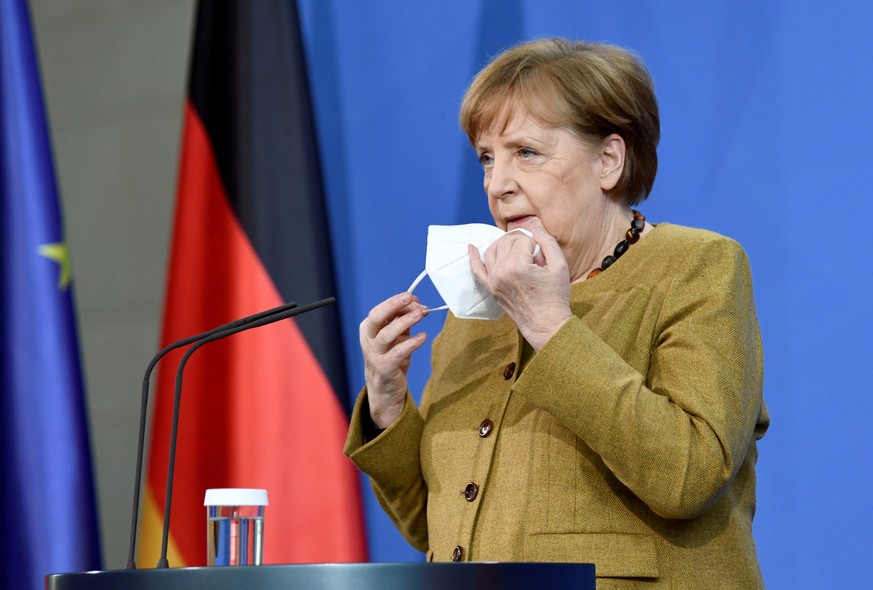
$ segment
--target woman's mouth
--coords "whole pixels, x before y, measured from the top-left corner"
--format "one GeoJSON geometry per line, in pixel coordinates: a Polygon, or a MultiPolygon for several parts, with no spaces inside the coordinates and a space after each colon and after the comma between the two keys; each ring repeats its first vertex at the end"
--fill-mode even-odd
{"type": "Polygon", "coordinates": [[[510,231],[517,228],[522,228],[526,227],[527,223],[534,219],[534,216],[528,215],[523,215],[525,216],[520,216],[508,218],[506,222],[506,231],[510,231]]]}

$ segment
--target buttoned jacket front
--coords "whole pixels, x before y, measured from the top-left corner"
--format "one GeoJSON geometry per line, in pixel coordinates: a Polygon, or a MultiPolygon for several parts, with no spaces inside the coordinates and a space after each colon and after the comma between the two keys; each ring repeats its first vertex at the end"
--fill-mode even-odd
{"type": "Polygon", "coordinates": [[[755,505],[756,443],[770,423],[762,396],[762,354],[746,255],[735,241],[704,231],[661,223],[602,275],[571,287],[572,319],[535,355],[508,318],[497,321],[460,320],[450,315],[432,350],[432,373],[418,409],[410,396],[399,419],[373,441],[364,441],[360,423],[362,408],[366,409],[366,390],[358,398],[345,451],[370,477],[378,498],[405,537],[433,560],[593,562],[597,568],[598,588],[752,588],[762,586],[751,529],[755,505]]]}

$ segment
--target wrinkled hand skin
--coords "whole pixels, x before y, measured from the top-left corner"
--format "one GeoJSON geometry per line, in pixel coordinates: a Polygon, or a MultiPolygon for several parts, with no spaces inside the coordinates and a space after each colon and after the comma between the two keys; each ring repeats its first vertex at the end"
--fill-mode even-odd
{"type": "Polygon", "coordinates": [[[481,285],[490,293],[515,324],[525,339],[538,352],[572,315],[570,307],[570,280],[567,262],[558,243],[540,224],[532,228],[535,242],[541,247],[540,253],[533,257],[534,245],[531,239],[521,233],[510,233],[496,241],[485,251],[483,263],[476,247],[469,244],[470,262],[474,275],[481,285]]]}
{"type": "Polygon", "coordinates": [[[426,341],[426,334],[420,333],[412,336],[410,331],[426,314],[426,307],[410,293],[405,292],[393,296],[374,307],[360,325],[360,343],[363,355],[370,414],[375,425],[379,428],[386,428],[395,421],[402,411],[407,389],[407,374],[412,353],[426,341]]]}

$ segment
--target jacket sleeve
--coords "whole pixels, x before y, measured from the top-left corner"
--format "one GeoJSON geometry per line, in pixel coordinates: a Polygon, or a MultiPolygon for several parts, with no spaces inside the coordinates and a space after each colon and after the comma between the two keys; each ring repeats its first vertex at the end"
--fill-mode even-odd
{"type": "Polygon", "coordinates": [[[345,446],[343,451],[363,472],[367,473],[378,501],[401,533],[412,546],[421,551],[428,550],[428,538],[426,513],[427,497],[427,488],[422,475],[420,460],[420,442],[424,421],[408,391],[401,416],[383,432],[372,441],[365,441],[362,430],[361,413],[368,411],[366,387],[359,396],[350,420],[350,427],[345,446]]]}
{"type": "Polygon", "coordinates": [[[727,488],[743,462],[754,436],[763,434],[767,422],[762,416],[762,353],[747,257],[737,243],[723,237],[694,247],[667,289],[651,340],[651,357],[647,376],[631,367],[578,317],[569,320],[529,363],[513,389],[532,403],[549,412],[595,451],[618,479],[658,515],[673,519],[694,518],[712,506],[727,488]]]}

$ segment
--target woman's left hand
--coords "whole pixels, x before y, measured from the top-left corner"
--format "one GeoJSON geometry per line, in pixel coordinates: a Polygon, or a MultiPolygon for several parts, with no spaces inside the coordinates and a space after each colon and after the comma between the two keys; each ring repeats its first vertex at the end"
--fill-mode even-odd
{"type": "Polygon", "coordinates": [[[569,272],[567,263],[559,245],[536,218],[529,228],[542,251],[534,258],[530,238],[518,232],[509,233],[495,242],[486,250],[483,263],[475,246],[468,246],[472,271],[477,280],[494,298],[516,325],[525,339],[538,352],[567,320],[571,318],[569,272]]]}

